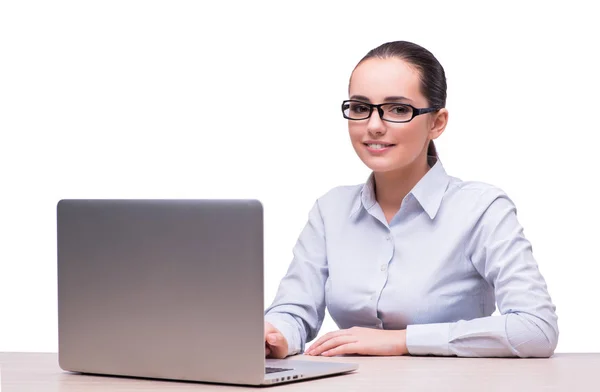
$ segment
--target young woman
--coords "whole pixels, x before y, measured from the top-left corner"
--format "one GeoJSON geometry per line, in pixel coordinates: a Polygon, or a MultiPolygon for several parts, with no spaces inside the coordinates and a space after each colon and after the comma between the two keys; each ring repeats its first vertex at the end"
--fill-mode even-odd
{"type": "Polygon", "coordinates": [[[306,342],[314,339],[323,323],[325,306],[341,330],[325,334],[306,350],[304,354],[330,356],[344,354],[375,355],[426,355],[480,357],[550,357],[556,348],[559,333],[555,309],[517,216],[514,204],[501,189],[484,183],[464,181],[446,174],[432,141],[442,135],[448,120],[445,73],[442,66],[429,51],[413,43],[401,41],[387,43],[369,52],[357,65],[350,78],[349,97],[342,105],[343,116],[348,119],[350,140],[358,156],[373,172],[364,185],[336,187],[316,201],[295,247],[293,260],[279,287],[275,300],[265,313],[265,354],[270,357],[280,358],[302,352],[306,342]],[[500,315],[491,317],[497,303],[500,315]]]}

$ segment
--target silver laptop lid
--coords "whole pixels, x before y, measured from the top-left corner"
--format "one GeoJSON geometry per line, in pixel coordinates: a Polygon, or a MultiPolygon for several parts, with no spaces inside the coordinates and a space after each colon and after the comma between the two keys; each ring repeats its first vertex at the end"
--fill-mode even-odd
{"type": "Polygon", "coordinates": [[[57,205],[59,361],[63,370],[104,374],[187,380],[251,384],[260,384],[264,378],[263,269],[263,208],[258,200],[61,200],[57,205]]]}

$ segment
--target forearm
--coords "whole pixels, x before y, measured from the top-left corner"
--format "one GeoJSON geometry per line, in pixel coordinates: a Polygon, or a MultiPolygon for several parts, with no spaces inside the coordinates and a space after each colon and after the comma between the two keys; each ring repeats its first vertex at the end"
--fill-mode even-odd
{"type": "Polygon", "coordinates": [[[394,350],[397,356],[410,354],[407,347],[407,330],[394,330],[396,331],[389,331],[392,332],[392,341],[395,347],[394,350]]]}
{"type": "Polygon", "coordinates": [[[282,333],[288,342],[289,356],[302,351],[307,340],[311,340],[318,332],[325,314],[325,283],[328,273],[323,222],[317,201],[309,213],[309,220],[302,232],[293,250],[294,257],[285,276],[282,280],[273,303],[267,309],[265,313],[265,321],[269,322],[282,333]]]}
{"type": "Polygon", "coordinates": [[[306,334],[301,324],[291,314],[272,312],[265,315],[265,321],[271,323],[274,327],[280,331],[287,341],[288,345],[288,355],[292,355],[297,354],[303,351],[306,339],[306,334]]]}
{"type": "Polygon", "coordinates": [[[524,235],[523,230],[517,218],[515,205],[501,189],[491,187],[480,195],[479,202],[475,204],[473,211],[478,220],[464,245],[464,254],[483,279],[494,289],[494,298],[501,316],[491,316],[456,322],[428,328],[416,326],[408,329],[408,345],[409,351],[425,355],[430,350],[443,355],[453,355],[471,357],[548,357],[553,354],[557,344],[558,336],[557,316],[544,279],[533,256],[531,244],[524,235]],[[428,349],[426,338],[429,333],[437,343],[428,349]]]}
{"type": "Polygon", "coordinates": [[[427,355],[473,357],[550,357],[553,353],[556,346],[558,336],[557,329],[552,325],[534,316],[522,313],[508,313],[501,316],[493,316],[458,322],[422,325],[409,325],[407,329],[407,350],[412,355],[427,355]]]}
{"type": "Polygon", "coordinates": [[[323,320],[325,307],[324,298],[318,303],[314,303],[314,298],[307,294],[310,290],[297,287],[298,279],[292,279],[293,275],[287,275],[273,303],[265,312],[265,321],[269,322],[282,333],[288,342],[289,351],[287,355],[293,355],[303,351],[306,342],[313,339],[317,334],[323,320]]]}

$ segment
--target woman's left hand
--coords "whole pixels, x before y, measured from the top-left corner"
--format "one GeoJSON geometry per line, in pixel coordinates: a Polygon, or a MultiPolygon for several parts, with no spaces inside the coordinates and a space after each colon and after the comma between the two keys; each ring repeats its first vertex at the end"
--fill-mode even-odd
{"type": "Polygon", "coordinates": [[[346,354],[373,355],[374,356],[392,356],[409,354],[406,345],[406,330],[383,330],[359,327],[352,327],[353,328],[328,333],[323,336],[313,343],[305,353],[307,355],[315,355],[332,356],[346,354]]]}

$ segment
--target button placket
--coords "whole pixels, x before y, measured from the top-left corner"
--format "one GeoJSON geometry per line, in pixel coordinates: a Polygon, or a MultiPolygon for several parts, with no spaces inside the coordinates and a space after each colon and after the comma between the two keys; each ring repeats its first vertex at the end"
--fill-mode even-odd
{"type": "MultiPolygon", "coordinates": [[[[380,287],[376,294],[371,295],[371,299],[376,313],[376,318],[378,318],[378,305],[377,301],[388,279],[389,269],[389,264],[393,259],[395,251],[394,243],[391,231],[389,231],[385,236],[385,241],[384,245],[388,251],[386,259],[382,261],[379,266],[380,274],[379,272],[380,287]]],[[[383,321],[378,319],[376,324],[374,324],[374,328],[381,329],[383,321]]]]}
{"type": "Polygon", "coordinates": [[[392,247],[390,250],[391,253],[389,258],[388,261],[380,265],[380,271],[385,272],[387,271],[389,262],[392,258],[393,257],[394,249],[392,241],[392,237],[391,232],[388,232],[388,233],[385,238],[386,242],[390,245],[387,246],[391,245],[392,247]]]}

